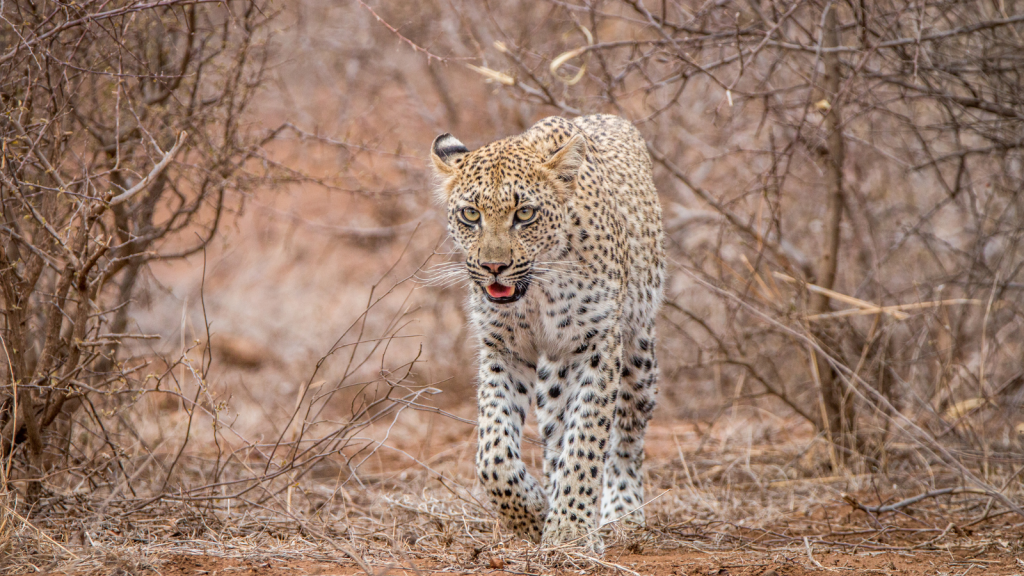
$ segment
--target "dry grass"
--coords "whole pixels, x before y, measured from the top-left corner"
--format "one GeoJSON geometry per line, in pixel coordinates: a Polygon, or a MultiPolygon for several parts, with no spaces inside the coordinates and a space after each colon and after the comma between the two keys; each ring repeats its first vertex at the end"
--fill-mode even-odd
{"type": "MultiPolygon", "coordinates": [[[[613,526],[606,537],[611,548],[603,558],[593,558],[568,547],[538,548],[504,533],[483,501],[472,471],[472,427],[434,413],[418,413],[365,435],[392,439],[377,446],[358,476],[331,475],[319,470],[301,477],[262,505],[255,496],[219,499],[166,496],[159,500],[53,495],[41,501],[31,529],[25,524],[10,531],[2,574],[21,574],[39,569],[79,574],[102,573],[116,567],[129,574],[164,573],[182,556],[255,564],[322,563],[372,573],[423,569],[481,574],[498,568],[517,573],[585,572],[635,573],[633,565],[649,556],[683,559],[691,554],[718,559],[739,553],[764,559],[782,554],[802,558],[798,565],[815,568],[806,551],[811,546],[813,555],[916,554],[931,558],[937,550],[954,562],[966,555],[985,562],[1020,553],[1024,524],[991,498],[969,490],[940,494],[903,505],[901,501],[939,486],[956,485],[959,480],[934,468],[935,476],[922,475],[915,450],[907,450],[905,468],[896,455],[889,475],[823,475],[829,459],[824,444],[805,438],[808,430],[792,421],[772,421],[758,425],[742,413],[723,418],[710,430],[683,423],[659,423],[651,430],[647,474],[649,528],[639,532],[623,532],[613,526]],[[870,513],[850,505],[850,501],[866,508],[888,504],[896,509],[870,513]],[[416,432],[424,429],[433,430],[426,438],[416,432]]],[[[182,484],[203,483],[201,465],[195,466],[182,484]]],[[[275,482],[261,482],[255,492],[275,490],[275,482]]],[[[989,477],[990,482],[1005,483],[1008,477],[989,477]]],[[[538,455],[528,448],[526,461],[538,455]]]]}
{"type": "Polygon", "coordinates": [[[15,526],[13,522],[12,508],[13,504],[11,496],[5,487],[0,492],[0,553],[6,553],[13,545],[15,526]]]}

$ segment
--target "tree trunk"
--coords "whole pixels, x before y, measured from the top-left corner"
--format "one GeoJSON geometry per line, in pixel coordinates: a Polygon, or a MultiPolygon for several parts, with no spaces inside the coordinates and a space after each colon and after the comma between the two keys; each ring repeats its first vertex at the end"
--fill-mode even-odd
{"type": "MultiPolygon", "coordinates": [[[[824,126],[827,136],[826,144],[827,152],[824,169],[826,185],[826,209],[824,221],[822,249],[816,267],[816,284],[831,290],[835,282],[840,241],[840,227],[844,203],[843,192],[843,167],[845,152],[842,131],[841,108],[838,96],[841,80],[841,72],[838,53],[826,51],[823,55],[824,71],[823,88],[821,96],[828,104],[818,107],[825,110],[824,126]]],[[[846,448],[854,448],[854,413],[851,399],[845,397],[843,383],[837,376],[828,361],[817,354],[815,359],[825,414],[825,424],[833,442],[837,445],[846,448]]],[[[822,47],[829,48],[839,45],[838,18],[835,7],[830,5],[824,23],[822,47]]],[[[823,294],[811,293],[809,302],[810,314],[820,314],[829,310],[829,298],[823,294]]],[[[826,326],[822,325],[815,333],[825,349],[834,348],[828,344],[833,341],[826,326]]]]}

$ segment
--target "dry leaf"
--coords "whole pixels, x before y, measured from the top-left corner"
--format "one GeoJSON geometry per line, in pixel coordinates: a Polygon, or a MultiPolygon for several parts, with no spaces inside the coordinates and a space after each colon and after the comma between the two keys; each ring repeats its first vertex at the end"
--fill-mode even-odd
{"type": "Polygon", "coordinates": [[[583,77],[586,72],[587,66],[585,60],[575,75],[571,78],[567,78],[560,75],[558,71],[566,62],[586,53],[591,45],[593,45],[593,37],[588,28],[580,27],[587,40],[587,46],[580,47],[563,53],[556,57],[552,62],[550,66],[550,71],[557,79],[566,84],[571,86],[579,82],[583,77]]]}
{"type": "Polygon", "coordinates": [[[961,418],[974,410],[983,406],[987,403],[986,399],[979,397],[974,397],[958,402],[950,406],[945,412],[945,418],[949,420],[953,420],[961,418]]]}
{"type": "Polygon", "coordinates": [[[478,73],[492,81],[498,82],[505,85],[514,86],[516,82],[514,78],[508,75],[486,67],[478,67],[467,63],[468,68],[478,73]]]}

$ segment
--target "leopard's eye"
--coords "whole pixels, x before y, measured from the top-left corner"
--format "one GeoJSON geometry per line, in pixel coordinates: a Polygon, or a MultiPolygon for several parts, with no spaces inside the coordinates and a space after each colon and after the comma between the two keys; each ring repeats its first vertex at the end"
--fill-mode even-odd
{"type": "Polygon", "coordinates": [[[460,216],[463,221],[469,223],[477,223],[480,219],[480,213],[477,209],[470,207],[465,207],[460,212],[460,216]]]}
{"type": "Polygon", "coordinates": [[[518,222],[522,223],[527,222],[533,219],[536,213],[535,209],[531,207],[523,207],[515,212],[515,218],[518,222]]]}

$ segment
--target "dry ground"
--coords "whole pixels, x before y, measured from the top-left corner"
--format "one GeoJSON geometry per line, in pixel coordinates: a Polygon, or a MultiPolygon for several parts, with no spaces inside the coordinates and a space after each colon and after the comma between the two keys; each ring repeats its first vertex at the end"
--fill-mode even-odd
{"type": "MultiPolygon", "coordinates": [[[[655,550],[638,554],[615,548],[608,551],[604,559],[610,566],[604,570],[613,572],[649,574],[653,576],[672,576],[685,574],[696,576],[799,576],[824,573],[857,574],[888,574],[912,576],[930,574],[965,574],[969,573],[998,575],[1021,574],[1022,567],[1012,554],[981,555],[938,553],[912,555],[893,552],[854,555],[829,552],[816,554],[812,561],[801,549],[785,549],[772,552],[762,552],[655,550]]],[[[203,574],[274,575],[305,574],[322,576],[360,574],[365,572],[336,564],[308,561],[291,562],[287,561],[228,560],[211,557],[192,557],[180,556],[168,560],[161,568],[161,573],[168,575],[203,574]]],[[[398,564],[384,568],[383,573],[398,575],[426,574],[438,572],[503,574],[574,574],[595,572],[595,568],[583,569],[569,566],[557,568],[525,564],[522,560],[514,563],[494,555],[495,561],[469,562],[455,570],[426,562],[413,566],[398,564]]]]}
{"type": "MultiPolygon", "coordinates": [[[[659,422],[651,429],[648,451],[649,529],[640,533],[611,532],[606,538],[610,549],[598,560],[569,549],[544,550],[516,541],[496,526],[472,480],[472,426],[435,414],[412,413],[390,429],[389,450],[380,450],[362,467],[359,485],[319,472],[288,494],[288,510],[231,510],[215,503],[162,501],[134,514],[129,504],[103,510],[101,502],[77,502],[76,513],[38,515],[33,522],[67,549],[35,539],[41,548],[31,555],[25,549],[8,557],[3,573],[175,575],[198,574],[244,575],[419,574],[508,574],[797,575],[817,573],[914,575],[1024,574],[1024,525],[1019,518],[975,494],[942,495],[871,516],[850,506],[851,500],[867,507],[893,503],[928,491],[930,483],[949,485],[953,479],[843,473],[827,476],[808,474],[828,459],[827,450],[791,421],[771,420],[768,426],[740,411],[711,423],[659,422]],[[323,502],[324,493],[337,495],[337,502],[323,502]]],[[[527,443],[527,462],[539,456],[537,446],[527,443]]]]}

